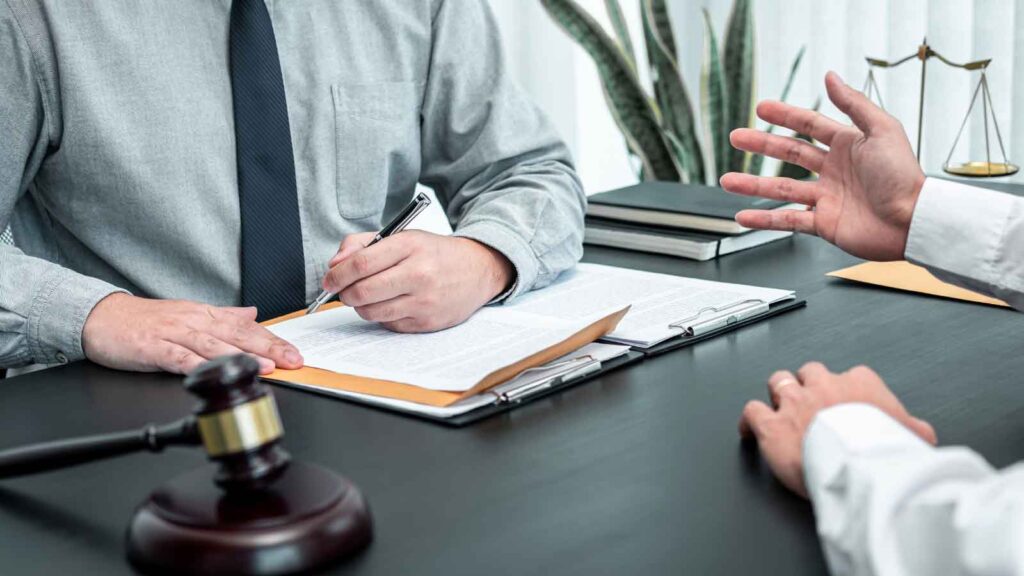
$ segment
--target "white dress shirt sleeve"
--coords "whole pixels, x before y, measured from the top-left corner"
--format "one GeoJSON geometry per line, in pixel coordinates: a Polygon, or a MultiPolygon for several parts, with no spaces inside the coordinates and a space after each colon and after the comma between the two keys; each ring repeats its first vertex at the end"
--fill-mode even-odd
{"type": "Polygon", "coordinates": [[[815,508],[818,530],[831,572],[836,575],[919,576],[940,574],[1001,576],[1024,575],[1024,463],[998,473],[977,454],[965,448],[933,448],[880,410],[865,404],[845,404],[822,411],[811,425],[804,441],[805,481],[815,508]]]}
{"type": "Polygon", "coordinates": [[[905,253],[907,260],[925,267],[942,280],[1004,300],[1017,310],[1024,311],[1024,198],[939,179],[927,178],[923,187],[914,212],[905,253]]]}

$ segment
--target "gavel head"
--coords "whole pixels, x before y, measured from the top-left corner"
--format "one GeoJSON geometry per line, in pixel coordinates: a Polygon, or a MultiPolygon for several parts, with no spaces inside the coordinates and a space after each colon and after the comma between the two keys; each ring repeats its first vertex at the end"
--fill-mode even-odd
{"type": "Polygon", "coordinates": [[[195,411],[196,423],[201,439],[209,458],[221,466],[215,480],[218,485],[228,491],[261,489],[276,480],[289,464],[290,456],[279,444],[283,429],[272,394],[258,379],[259,363],[250,356],[240,354],[216,359],[202,365],[185,380],[185,388],[201,400],[195,411]]]}

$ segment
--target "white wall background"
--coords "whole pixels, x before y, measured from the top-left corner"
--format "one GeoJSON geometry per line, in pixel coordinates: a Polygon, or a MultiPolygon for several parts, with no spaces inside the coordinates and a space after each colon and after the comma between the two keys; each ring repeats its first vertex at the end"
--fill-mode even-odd
{"type": "MultiPolygon", "coordinates": [[[[822,80],[827,70],[835,70],[853,86],[861,87],[867,75],[866,55],[891,60],[913,53],[925,35],[933,48],[955,62],[994,57],[988,75],[997,117],[1011,162],[1024,163],[1024,30],[1024,0],[755,0],[758,98],[778,98],[792,59],[802,45],[808,49],[789,101],[806,107],[822,96],[824,113],[839,117],[825,96],[822,80]]],[[[621,136],[606,110],[597,74],[590,60],[549,18],[537,0],[489,0],[497,15],[514,75],[552,119],[572,149],[585,186],[592,193],[636,182],[621,136]]],[[[928,63],[923,163],[927,173],[939,173],[969,104],[979,73],[948,68],[932,58],[928,63]]],[[[684,79],[692,98],[697,99],[703,43],[702,7],[708,7],[719,35],[723,30],[733,0],[669,0],[684,79]]],[[[903,122],[913,143],[916,139],[920,64],[915,60],[897,69],[876,71],[886,108],[903,122]]],[[[980,110],[976,110],[952,160],[984,159],[984,141],[980,110]]],[[[632,27],[634,44],[643,53],[638,0],[620,0],[632,27]]],[[[576,0],[607,27],[603,0],[576,0]]],[[[998,158],[994,132],[990,132],[994,161],[998,158]]]]}

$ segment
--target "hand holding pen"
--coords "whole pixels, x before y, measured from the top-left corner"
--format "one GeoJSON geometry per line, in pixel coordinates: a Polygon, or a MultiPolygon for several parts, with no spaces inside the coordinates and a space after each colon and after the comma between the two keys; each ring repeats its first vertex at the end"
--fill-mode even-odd
{"type": "Polygon", "coordinates": [[[371,232],[349,235],[341,245],[338,252],[330,261],[330,269],[323,281],[324,290],[354,309],[361,318],[397,332],[431,332],[459,324],[497,296],[507,291],[515,278],[515,270],[509,260],[499,252],[476,240],[458,235],[441,235],[419,230],[406,230],[402,233],[396,233],[409,223],[401,224],[404,218],[396,218],[396,226],[389,225],[376,234],[371,232]]]}
{"type": "MultiPolygon", "coordinates": [[[[420,213],[430,205],[431,201],[429,197],[421,192],[416,195],[414,199],[385,226],[373,238],[365,247],[370,247],[384,239],[405,230],[420,213]]],[[[308,308],[306,314],[312,314],[318,311],[322,306],[338,294],[325,289],[308,308]]]]}

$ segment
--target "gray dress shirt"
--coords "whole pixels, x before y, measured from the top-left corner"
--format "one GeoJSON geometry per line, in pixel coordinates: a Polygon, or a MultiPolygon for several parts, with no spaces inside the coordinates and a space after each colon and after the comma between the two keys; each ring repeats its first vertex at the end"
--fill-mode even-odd
{"type": "MultiPolygon", "coordinates": [[[[80,335],[87,316],[98,301],[118,289],[149,297],[188,299],[220,305],[239,304],[239,216],[228,48],[230,0],[0,0],[0,231],[10,222],[18,248],[0,244],[0,367],[60,363],[84,357],[80,335]]],[[[279,47],[294,151],[305,256],[307,300],[317,296],[328,260],[346,234],[377,229],[384,216],[407,202],[418,182],[435,189],[459,235],[485,243],[507,256],[517,270],[517,284],[511,296],[546,284],[580,258],[585,198],[565,147],[540,112],[509,79],[495,22],[484,0],[267,0],[279,47]]]]}

